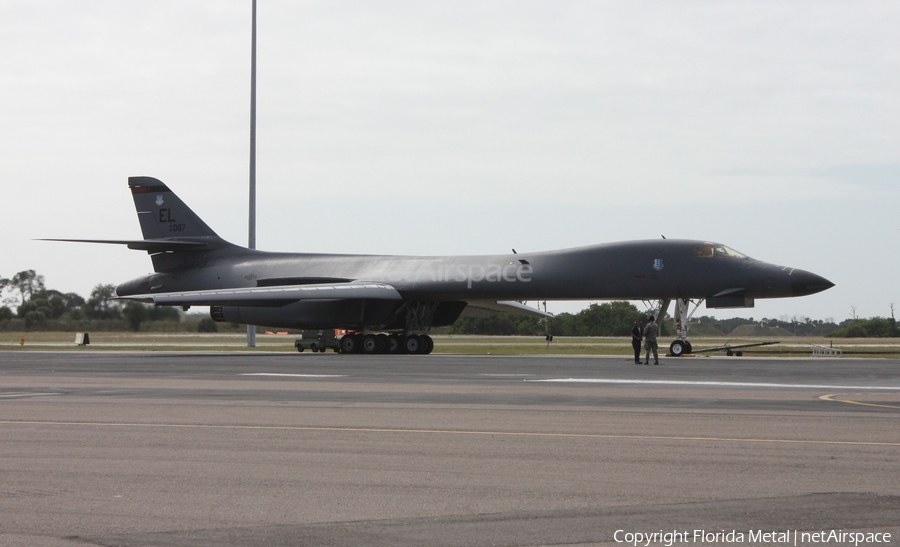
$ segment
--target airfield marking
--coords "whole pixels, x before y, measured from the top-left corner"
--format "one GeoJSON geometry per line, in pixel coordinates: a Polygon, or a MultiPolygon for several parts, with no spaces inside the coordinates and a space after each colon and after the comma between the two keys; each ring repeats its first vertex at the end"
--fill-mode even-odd
{"type": "Polygon", "coordinates": [[[900,391],[900,386],[885,386],[881,387],[871,386],[852,386],[830,385],[800,384],[787,384],[765,383],[711,381],[654,380],[573,378],[559,378],[555,379],[523,380],[527,382],[587,383],[608,384],[638,384],[661,385],[683,385],[706,386],[735,387],[793,388],[814,389],[842,389],[865,390],[881,390],[900,391]]]}
{"type": "Polygon", "coordinates": [[[56,393],[52,392],[46,393],[38,393],[16,392],[6,392],[4,393],[0,393],[0,398],[20,398],[31,397],[44,396],[61,395],[61,393],[56,393]]]}
{"type": "Polygon", "coordinates": [[[279,373],[242,373],[238,375],[245,376],[257,376],[280,377],[290,377],[313,378],[331,378],[344,377],[347,375],[335,375],[313,374],[301,374],[279,373]]]}
{"type": "Polygon", "coordinates": [[[400,433],[490,436],[590,439],[610,439],[654,441],[693,441],[747,443],[865,446],[879,446],[900,447],[900,442],[839,441],[817,440],[711,437],[600,434],[521,432],[496,431],[379,428],[308,426],[219,425],[203,424],[180,424],[112,422],[77,422],[0,420],[0,425],[34,425],[57,426],[112,427],[195,429],[308,431],[321,432],[360,433],[400,433]]]}
{"type": "Polygon", "coordinates": [[[850,404],[865,406],[884,408],[896,409],[900,409],[900,406],[894,405],[889,405],[869,403],[848,400],[836,399],[832,399],[838,394],[829,394],[827,395],[823,395],[818,398],[821,400],[850,404]]]}

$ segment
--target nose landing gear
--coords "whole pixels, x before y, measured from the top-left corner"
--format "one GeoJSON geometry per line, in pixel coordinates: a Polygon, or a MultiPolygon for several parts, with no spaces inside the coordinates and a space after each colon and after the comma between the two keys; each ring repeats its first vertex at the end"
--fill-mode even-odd
{"type": "MultiPolygon", "coordinates": [[[[690,299],[682,298],[676,298],[673,320],[677,339],[670,344],[669,349],[669,354],[673,357],[679,357],[692,354],[692,344],[687,340],[688,332],[688,323],[690,319],[705,299],[701,299],[695,302],[693,308],[689,309],[692,302],[690,299]]],[[[666,299],[659,302],[659,308],[657,320],[657,324],[662,324],[669,306],[670,300],[666,299]]]]}
{"type": "Polygon", "coordinates": [[[670,355],[677,357],[692,353],[692,347],[691,343],[686,340],[680,340],[680,339],[672,342],[670,346],[670,355]]]}

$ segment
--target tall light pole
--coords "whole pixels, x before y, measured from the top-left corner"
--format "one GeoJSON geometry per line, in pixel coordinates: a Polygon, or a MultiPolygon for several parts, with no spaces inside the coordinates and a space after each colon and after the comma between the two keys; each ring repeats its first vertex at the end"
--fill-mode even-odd
{"type": "MultiPolygon", "coordinates": [[[[257,6],[256,0],[252,0],[252,27],[251,50],[251,84],[250,117],[250,155],[249,178],[249,225],[248,248],[256,249],[256,30],[257,24],[256,20],[257,6]]],[[[247,325],[247,347],[256,347],[256,325],[247,325]]]]}

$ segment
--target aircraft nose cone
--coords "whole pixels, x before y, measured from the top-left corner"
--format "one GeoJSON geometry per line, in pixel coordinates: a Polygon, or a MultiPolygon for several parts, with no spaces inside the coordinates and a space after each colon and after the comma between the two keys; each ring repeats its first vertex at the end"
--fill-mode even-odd
{"type": "Polygon", "coordinates": [[[832,282],[816,274],[801,270],[794,270],[791,275],[791,287],[793,296],[802,296],[814,294],[828,289],[834,286],[832,282]]]}

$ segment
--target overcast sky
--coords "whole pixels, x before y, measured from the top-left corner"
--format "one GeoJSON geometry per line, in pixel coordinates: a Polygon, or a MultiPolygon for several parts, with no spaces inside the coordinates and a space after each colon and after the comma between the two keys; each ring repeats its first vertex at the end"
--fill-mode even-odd
{"type": "MultiPolygon", "coordinates": [[[[534,1],[406,2],[258,0],[258,248],[265,250],[381,254],[482,254],[547,250],[629,239],[686,238],[719,241],[755,258],[817,272],[837,285],[824,293],[797,299],[757,301],[756,309],[716,312],[725,316],[835,318],[888,316],[892,301],[900,305],[900,4],[893,2],[668,2],[534,1]]],[[[3,0],[0,4],[0,156],[2,175],[0,277],[35,268],[50,288],[87,295],[95,284],[121,282],[152,270],[147,254],[115,246],[37,242],[34,238],[141,238],[126,177],[143,174],[161,179],[226,240],[247,244],[250,1],[3,0]]],[[[574,311],[584,304],[550,304],[550,311],[574,311]]]]}

